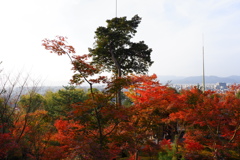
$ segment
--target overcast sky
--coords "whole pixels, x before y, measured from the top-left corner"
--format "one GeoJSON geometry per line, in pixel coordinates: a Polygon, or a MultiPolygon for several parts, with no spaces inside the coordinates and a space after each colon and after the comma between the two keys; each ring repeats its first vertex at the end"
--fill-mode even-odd
{"type": "MultiPolygon", "coordinates": [[[[206,75],[214,75],[223,77],[233,75],[240,75],[240,0],[118,0],[117,17],[127,16],[129,20],[137,13],[142,19],[134,41],[144,40],[147,45],[153,49],[152,56],[154,63],[150,69],[149,74],[155,73],[159,75],[192,76],[197,76],[202,74],[202,59],[203,33],[204,35],[205,57],[205,71],[206,75]]],[[[45,50],[41,45],[41,40],[45,38],[53,39],[57,35],[68,36],[68,42],[76,48],[77,54],[83,54],[88,53],[88,48],[93,46],[94,40],[94,33],[98,26],[106,26],[106,20],[116,17],[116,0],[0,0],[0,61],[3,61],[0,67],[4,69],[5,73],[25,72],[44,81],[46,85],[57,85],[66,84],[72,75],[70,60],[66,56],[60,57],[45,50]]]]}

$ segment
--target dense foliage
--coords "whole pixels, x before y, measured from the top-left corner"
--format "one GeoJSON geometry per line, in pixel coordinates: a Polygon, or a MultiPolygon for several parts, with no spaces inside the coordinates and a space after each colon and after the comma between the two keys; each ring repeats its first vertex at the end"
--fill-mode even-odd
{"type": "Polygon", "coordinates": [[[127,90],[125,93],[129,102],[127,106],[116,106],[111,93],[102,91],[95,91],[93,99],[90,92],[74,88],[72,85],[56,92],[47,91],[44,95],[40,95],[31,91],[21,96],[13,112],[14,106],[11,106],[15,99],[13,98],[7,102],[4,96],[8,93],[1,94],[1,128],[0,139],[1,143],[0,152],[1,159],[109,159],[118,158],[125,156],[130,158],[143,157],[178,159],[239,159],[240,154],[239,150],[240,138],[240,100],[237,95],[240,86],[233,86],[227,93],[218,93],[211,91],[207,91],[203,92],[196,87],[188,90],[182,90],[178,92],[172,88],[160,84],[157,80],[156,75],[148,76],[135,76],[133,75],[128,77],[124,86],[127,90]]]}
{"type": "Polygon", "coordinates": [[[131,42],[131,40],[135,35],[137,31],[136,30],[138,26],[142,19],[136,14],[131,20],[127,20],[126,17],[114,18],[111,20],[107,20],[107,27],[98,27],[95,33],[95,39],[96,39],[94,47],[89,49],[90,53],[93,57],[92,63],[98,65],[104,70],[111,71],[115,73],[120,77],[129,73],[146,73],[153,62],[152,63],[150,55],[152,51],[143,41],[137,42],[131,42]]]}
{"type": "MultiPolygon", "coordinates": [[[[191,160],[209,160],[240,159],[240,104],[239,93],[240,85],[233,85],[226,93],[219,93],[212,91],[202,91],[196,87],[186,90],[178,91],[166,85],[162,85],[157,79],[157,75],[125,75],[121,77],[108,78],[96,75],[101,71],[97,64],[91,62],[91,55],[96,60],[95,50],[91,50],[92,53],[88,55],[76,56],[74,47],[68,45],[65,37],[59,36],[53,40],[45,39],[42,44],[46,49],[59,55],[68,55],[73,66],[74,74],[71,82],[74,83],[56,92],[48,91],[42,95],[33,88],[23,92],[26,80],[19,90],[15,91],[15,82],[9,89],[6,85],[9,80],[1,81],[0,96],[0,159],[13,160],[19,159],[34,160],[61,160],[78,159],[87,160],[140,159],[144,157],[149,159],[174,160],[182,159],[191,160]],[[123,88],[125,92],[121,93],[123,103],[117,103],[115,97],[116,92],[123,88]],[[75,87],[75,84],[81,84],[85,80],[89,85],[89,90],[83,90],[75,87]],[[105,83],[105,89],[101,91],[93,88],[94,83],[105,83]],[[94,75],[95,79],[88,79],[94,75]]],[[[122,27],[115,24],[120,22],[129,24],[123,29],[129,29],[127,33],[118,31],[118,27],[113,31],[99,27],[97,34],[101,39],[100,31],[104,30],[110,37],[112,32],[127,38],[128,45],[136,45],[128,42],[140,21],[140,17],[136,16],[129,22],[124,18],[114,19],[108,22],[108,26],[122,27]]],[[[127,54],[124,48],[116,47],[120,49],[113,54],[119,53],[118,59],[125,58],[120,54],[127,54]]],[[[112,58],[106,60],[106,67],[112,68],[114,63],[112,58]]],[[[135,68],[124,70],[131,73],[135,68]]],[[[109,37],[105,37],[109,41],[109,37]]],[[[106,57],[110,56],[100,55],[106,57]]]]}

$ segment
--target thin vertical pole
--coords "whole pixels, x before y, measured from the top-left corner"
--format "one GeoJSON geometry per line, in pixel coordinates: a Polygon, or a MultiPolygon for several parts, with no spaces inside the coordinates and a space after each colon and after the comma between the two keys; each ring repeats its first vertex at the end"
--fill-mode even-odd
{"type": "Polygon", "coordinates": [[[116,1],[116,18],[117,16],[117,0],[116,1]]]}
{"type": "Polygon", "coordinates": [[[203,64],[202,68],[203,66],[202,70],[203,68],[203,78],[202,76],[203,80],[202,78],[203,88],[203,93],[205,90],[205,73],[204,60],[204,33],[202,36],[202,44],[203,42],[202,51],[203,64]]]}

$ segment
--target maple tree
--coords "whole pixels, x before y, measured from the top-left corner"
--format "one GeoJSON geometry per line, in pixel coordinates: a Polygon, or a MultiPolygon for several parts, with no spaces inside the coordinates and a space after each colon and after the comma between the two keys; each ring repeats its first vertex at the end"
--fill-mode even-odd
{"type": "Polygon", "coordinates": [[[185,126],[186,133],[184,137],[185,139],[185,146],[188,150],[187,156],[191,156],[196,155],[196,151],[199,151],[205,149],[209,149],[212,155],[209,155],[214,159],[218,159],[225,158],[229,157],[232,150],[239,142],[239,128],[240,130],[239,121],[239,106],[238,108],[240,102],[233,91],[228,92],[223,94],[216,93],[212,91],[205,91],[204,93],[197,88],[192,88],[194,89],[182,91],[180,98],[182,101],[181,103],[182,107],[179,111],[170,115],[170,118],[176,120],[184,122],[185,126]]]}
{"type": "Polygon", "coordinates": [[[41,110],[35,110],[37,111],[33,112],[21,115],[21,116],[18,121],[15,122],[15,126],[12,130],[13,137],[15,138],[19,146],[19,148],[15,153],[15,155],[18,151],[19,157],[33,159],[44,159],[46,149],[50,146],[50,141],[52,140],[54,128],[52,124],[51,123],[51,118],[47,115],[47,111],[41,110]]]}
{"type": "Polygon", "coordinates": [[[73,157],[79,157],[86,159],[108,159],[115,156],[120,150],[118,145],[116,145],[114,141],[112,141],[120,123],[122,123],[125,118],[124,113],[124,109],[116,109],[114,103],[111,103],[109,95],[98,93],[100,94],[95,94],[95,100],[89,99],[83,102],[76,103],[73,105],[74,111],[68,116],[72,117],[68,120],[60,120],[56,121],[55,125],[58,131],[57,136],[61,144],[69,150],[71,151],[70,156],[73,157]]]}
{"type": "Polygon", "coordinates": [[[171,125],[167,124],[165,120],[169,115],[175,109],[176,95],[177,93],[172,89],[167,86],[161,85],[157,79],[156,75],[148,76],[142,76],[132,76],[131,78],[132,80],[130,85],[126,94],[131,100],[134,104],[130,107],[132,115],[129,124],[128,122],[129,128],[126,126],[127,134],[131,134],[132,139],[127,141],[128,143],[132,141],[133,145],[135,142],[135,146],[130,144],[131,149],[130,150],[135,148],[135,152],[141,149],[143,145],[151,146],[156,149],[160,147],[159,142],[164,139],[167,138],[166,135],[171,135],[174,139],[174,133],[167,133],[167,128],[171,127],[171,125]]]}
{"type": "Polygon", "coordinates": [[[45,48],[46,50],[50,50],[51,53],[55,53],[60,56],[63,55],[67,55],[69,58],[73,66],[72,69],[73,70],[75,74],[72,77],[71,82],[75,84],[80,84],[84,82],[85,81],[89,84],[91,93],[93,97],[93,89],[92,85],[97,82],[98,83],[105,80],[105,77],[103,76],[98,77],[100,78],[94,79],[88,79],[88,77],[92,76],[100,72],[99,68],[91,64],[87,60],[92,56],[89,54],[79,55],[75,55],[76,52],[73,46],[69,45],[67,45],[67,37],[60,36],[56,36],[56,38],[52,40],[48,39],[44,39],[42,44],[45,48]]]}
{"type": "MultiPolygon", "coordinates": [[[[100,71],[94,67],[84,60],[90,57],[89,55],[78,56],[74,55],[75,56],[70,57],[69,53],[75,53],[74,48],[65,44],[66,42],[64,37],[59,36],[54,40],[49,40],[47,39],[43,40],[43,45],[46,49],[51,50],[51,52],[57,53],[58,55],[67,54],[71,60],[73,66],[73,70],[78,72],[73,77],[72,82],[78,84],[82,83],[84,79],[90,86],[91,97],[83,102],[79,101],[77,103],[75,102],[71,105],[70,103],[70,107],[81,106],[77,110],[72,112],[70,110],[69,115],[76,113],[82,113],[87,112],[80,118],[81,122],[80,126],[85,123],[85,128],[84,128],[87,132],[91,132],[95,133],[95,138],[93,137],[91,138],[98,141],[93,141],[95,145],[91,145],[92,147],[99,146],[99,151],[104,151],[106,146],[105,143],[106,135],[110,134],[113,131],[110,129],[109,133],[104,133],[108,128],[112,126],[114,130],[118,122],[113,122],[109,116],[103,116],[106,107],[110,112],[110,108],[114,108],[110,102],[112,98],[111,94],[105,96],[100,93],[93,93],[92,83],[99,83],[99,81],[104,80],[104,77],[100,77],[97,79],[86,79],[89,77],[100,71]]],[[[71,122],[75,125],[78,125],[78,121],[71,122]]],[[[87,141],[84,138],[82,144],[87,141]]],[[[69,146],[71,146],[77,143],[74,143],[69,146]]],[[[84,154],[89,155],[88,152],[84,154]]],[[[73,116],[72,119],[76,119],[73,116]]],[[[61,132],[59,129],[59,135],[61,132]]],[[[101,155],[103,154],[98,154],[101,155]]]]}

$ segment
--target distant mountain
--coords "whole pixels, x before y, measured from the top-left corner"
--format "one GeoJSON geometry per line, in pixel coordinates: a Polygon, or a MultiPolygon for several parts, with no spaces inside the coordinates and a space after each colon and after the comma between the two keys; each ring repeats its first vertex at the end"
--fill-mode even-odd
{"type": "MultiPolygon", "coordinates": [[[[201,84],[202,82],[202,76],[196,76],[186,77],[168,76],[158,76],[158,78],[160,81],[160,82],[164,84],[170,82],[172,84],[201,84]]],[[[231,76],[227,77],[209,76],[205,76],[205,83],[208,84],[214,84],[220,82],[229,83],[233,84],[234,83],[240,83],[240,76],[231,76]]]]}
{"type": "Polygon", "coordinates": [[[240,76],[232,75],[234,76],[229,76],[229,78],[236,80],[238,84],[240,81],[240,76]]]}
{"type": "Polygon", "coordinates": [[[187,77],[175,76],[158,76],[158,80],[160,80],[160,83],[164,84],[168,83],[172,83],[173,81],[177,81],[185,78],[187,77]]]}

